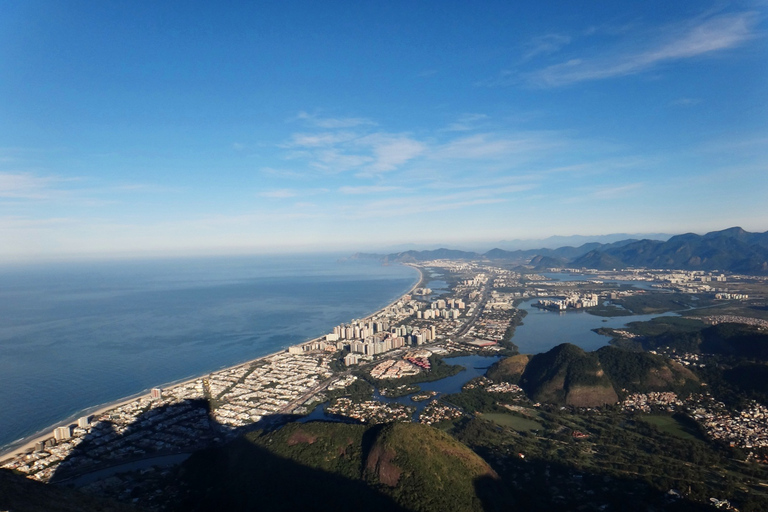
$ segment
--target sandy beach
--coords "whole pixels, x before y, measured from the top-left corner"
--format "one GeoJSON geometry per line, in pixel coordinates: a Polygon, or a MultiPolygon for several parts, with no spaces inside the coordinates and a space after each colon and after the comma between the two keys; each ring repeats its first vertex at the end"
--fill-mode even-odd
{"type": "MultiPolygon", "coordinates": [[[[97,417],[105,413],[132,402],[148,394],[150,390],[147,389],[133,395],[105,404],[86,409],[64,420],[25,438],[4,447],[0,450],[0,464],[23,454],[34,447],[39,442],[52,438],[54,429],[58,427],[70,425],[76,422],[78,418],[85,416],[92,416],[97,417]]],[[[278,351],[227,367],[222,368],[196,376],[155,386],[164,389],[170,389],[188,384],[213,373],[252,364],[285,352],[288,346],[278,351]]],[[[409,290],[390,303],[363,318],[363,321],[367,320],[396,304],[403,296],[411,294],[422,282],[425,273],[419,268],[408,264],[419,272],[419,278],[409,290]]],[[[324,339],[325,335],[297,343],[299,345],[310,343],[324,339]]]]}

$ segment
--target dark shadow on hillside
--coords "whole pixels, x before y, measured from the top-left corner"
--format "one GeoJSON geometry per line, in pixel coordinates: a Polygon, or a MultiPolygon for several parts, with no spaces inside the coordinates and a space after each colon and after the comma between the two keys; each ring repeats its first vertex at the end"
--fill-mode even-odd
{"type": "Polygon", "coordinates": [[[187,487],[187,494],[174,510],[198,512],[263,510],[268,511],[324,510],[357,512],[362,511],[406,511],[389,497],[376,490],[361,480],[352,480],[336,474],[312,468],[273,454],[268,450],[239,437],[223,450],[211,449],[200,452],[183,465],[181,476],[187,487]]]}
{"type": "Polygon", "coordinates": [[[138,512],[135,508],[106,499],[59,486],[53,486],[31,480],[19,474],[15,474],[10,470],[0,468],[0,510],[18,512],[138,512]]]}
{"type": "MultiPolygon", "coordinates": [[[[209,403],[205,400],[186,400],[179,403],[152,408],[140,413],[129,424],[115,410],[96,420],[82,440],[57,467],[50,480],[54,484],[77,487],[131,471],[139,481],[147,480],[140,475],[155,462],[162,462],[181,454],[197,454],[189,462],[172,471],[184,474],[182,492],[173,483],[175,497],[170,502],[182,499],[184,504],[179,510],[295,510],[300,508],[307,510],[365,510],[396,511],[403,510],[392,499],[370,487],[362,480],[350,480],[338,475],[311,468],[278,456],[245,440],[244,435],[256,431],[268,432],[304,417],[290,414],[267,415],[257,422],[241,427],[218,424],[211,414],[209,403]],[[243,474],[251,474],[253,478],[238,478],[243,474]],[[242,468],[243,473],[231,469],[242,468]]],[[[141,490],[147,486],[133,484],[132,477],[125,477],[126,488],[134,488],[133,493],[104,493],[127,501],[137,497],[142,504],[141,490]]],[[[334,416],[331,421],[347,423],[361,423],[356,419],[334,416]]],[[[168,481],[150,487],[152,492],[168,490],[168,481]]],[[[16,502],[14,510],[20,509],[16,502]]]]}
{"type": "Polygon", "coordinates": [[[646,512],[650,510],[685,512],[703,512],[713,510],[711,506],[694,502],[678,495],[658,491],[640,480],[614,478],[594,472],[581,472],[565,465],[542,461],[522,461],[511,457],[500,464],[493,464],[501,476],[501,481],[487,476],[475,481],[475,490],[486,512],[499,512],[512,509],[534,512],[602,511],[609,512],[646,512]]]}
{"type": "Polygon", "coordinates": [[[225,433],[211,418],[209,403],[205,400],[185,400],[178,403],[151,408],[133,417],[124,416],[114,411],[106,414],[92,424],[82,440],[57,467],[50,479],[51,483],[62,482],[79,475],[113,466],[125,464],[149,458],[194,451],[201,448],[208,446],[225,433]]]}
{"type": "MultiPolygon", "coordinates": [[[[611,463],[607,461],[599,462],[606,465],[603,471],[600,465],[589,467],[583,466],[577,467],[578,458],[561,457],[562,463],[555,458],[540,459],[527,457],[511,448],[506,454],[467,442],[473,450],[491,464],[500,478],[483,477],[475,480],[475,490],[487,512],[512,509],[536,512],[597,511],[638,512],[659,511],[702,512],[715,509],[710,505],[702,502],[712,497],[723,498],[725,482],[720,486],[710,486],[698,481],[699,488],[692,491],[699,494],[696,501],[687,496],[691,492],[691,488],[676,485],[672,475],[665,476],[661,471],[661,479],[668,479],[667,485],[659,489],[659,475],[644,473],[638,465],[636,477],[610,475],[611,463]]],[[[740,502],[735,504],[741,510],[765,510],[763,500],[743,493],[742,498],[752,503],[740,502]]]]}
{"type": "MultiPolygon", "coordinates": [[[[207,401],[197,400],[160,407],[140,413],[132,424],[120,425],[120,417],[107,417],[95,426],[58,469],[52,481],[68,484],[73,477],[112,466],[122,470],[137,469],[131,465],[141,460],[172,454],[197,452],[162,481],[153,473],[146,479],[158,481],[148,487],[130,485],[134,493],[120,495],[121,500],[144,499],[148,488],[175,511],[252,510],[279,511],[285,510],[392,511],[406,510],[376,484],[368,485],[365,475],[365,460],[384,425],[371,426],[362,437],[362,455],[359,478],[314,468],[271,452],[267,437],[256,444],[243,437],[247,432],[273,430],[302,417],[294,415],[265,416],[260,422],[236,429],[221,425],[212,419],[207,401]]],[[[700,511],[712,509],[684,498],[685,489],[676,489],[680,496],[660,491],[652,486],[639,473],[637,479],[613,477],[594,468],[578,470],[565,463],[521,458],[515,451],[490,450],[475,442],[484,432],[467,431],[469,436],[458,436],[490,464],[500,477],[481,477],[474,482],[475,491],[485,511],[520,510],[543,511],[590,510],[646,511],[649,506],[656,510],[700,511]]],[[[17,503],[13,510],[25,510],[17,503]]],[[[431,510],[422,503],[420,509],[431,510]]]]}
{"type": "MultiPolygon", "coordinates": [[[[212,416],[209,402],[201,398],[151,408],[141,413],[128,423],[121,414],[113,411],[96,420],[82,440],[57,467],[49,482],[54,483],[66,483],[81,475],[117,466],[134,465],[139,461],[184,453],[191,453],[211,446],[220,445],[245,434],[256,430],[269,431],[304,417],[288,414],[265,415],[257,422],[240,427],[219,424],[212,416]]],[[[339,417],[336,421],[357,422],[352,419],[339,417]]]]}

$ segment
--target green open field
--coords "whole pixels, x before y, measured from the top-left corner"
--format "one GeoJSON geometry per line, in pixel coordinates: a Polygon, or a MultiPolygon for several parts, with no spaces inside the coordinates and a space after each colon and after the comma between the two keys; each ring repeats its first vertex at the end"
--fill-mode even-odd
{"type": "Polygon", "coordinates": [[[641,419],[657,428],[662,432],[687,440],[702,440],[699,432],[676,417],[665,415],[644,415],[641,419]]]}
{"type": "Polygon", "coordinates": [[[543,430],[542,425],[536,421],[511,414],[501,413],[483,413],[480,418],[491,421],[501,426],[509,427],[517,431],[543,430]]]}

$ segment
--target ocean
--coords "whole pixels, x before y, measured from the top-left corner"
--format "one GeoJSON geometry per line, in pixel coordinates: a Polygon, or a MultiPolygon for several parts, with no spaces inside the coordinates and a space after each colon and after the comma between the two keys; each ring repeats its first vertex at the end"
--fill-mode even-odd
{"type": "Polygon", "coordinates": [[[403,265],[383,266],[375,261],[341,259],[342,255],[308,255],[219,257],[0,266],[0,447],[36,433],[86,409],[138,393],[163,384],[203,374],[250,360],[328,333],[335,325],[366,316],[398,298],[420,279],[417,270],[403,265]]]}

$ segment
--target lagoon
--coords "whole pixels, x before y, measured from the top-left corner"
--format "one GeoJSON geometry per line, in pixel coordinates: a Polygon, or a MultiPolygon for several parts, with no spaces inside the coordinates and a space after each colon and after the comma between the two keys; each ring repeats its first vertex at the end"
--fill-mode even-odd
{"type": "Polygon", "coordinates": [[[677,315],[673,313],[623,316],[617,317],[602,317],[590,314],[585,310],[569,310],[561,312],[540,309],[532,305],[539,299],[531,299],[520,304],[518,308],[527,312],[522,324],[516,328],[512,341],[517,345],[520,353],[531,354],[545,352],[562,343],[571,343],[580,347],[586,351],[592,351],[608,344],[611,338],[593,332],[593,330],[602,327],[617,329],[624,328],[628,322],[647,321],[655,317],[677,315]]]}

